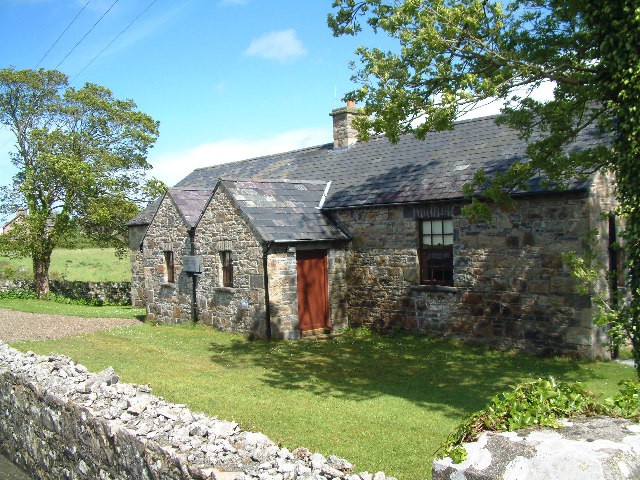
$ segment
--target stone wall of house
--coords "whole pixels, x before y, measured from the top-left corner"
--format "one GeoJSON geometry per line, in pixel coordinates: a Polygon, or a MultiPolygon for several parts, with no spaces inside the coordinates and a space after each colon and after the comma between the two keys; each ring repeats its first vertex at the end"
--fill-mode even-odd
{"type": "Polygon", "coordinates": [[[237,209],[222,190],[217,190],[202,217],[197,228],[195,237],[197,253],[203,257],[203,268],[197,284],[197,296],[198,314],[201,321],[225,331],[234,331],[261,338],[265,336],[266,330],[263,260],[263,248],[253,231],[249,228],[237,209]],[[233,287],[223,287],[220,251],[231,251],[233,267],[233,287]]]}
{"type": "Polygon", "coordinates": [[[144,285],[144,257],[141,249],[141,245],[147,226],[145,225],[138,225],[128,227],[131,268],[131,287],[130,292],[131,304],[136,308],[145,308],[144,300],[145,298],[144,285]]]}
{"type": "MultiPolygon", "coordinates": [[[[620,231],[623,226],[618,218],[612,216],[611,221],[615,223],[615,238],[610,239],[610,218],[614,213],[617,207],[617,203],[615,199],[614,186],[611,176],[599,173],[595,177],[591,186],[589,199],[590,211],[590,220],[591,228],[596,235],[593,241],[596,251],[598,255],[596,259],[602,267],[602,274],[599,278],[595,288],[596,292],[603,292],[606,296],[609,286],[607,271],[609,266],[610,245],[610,241],[620,242],[620,231]]],[[[620,284],[620,288],[624,288],[622,271],[619,276],[620,284]]],[[[622,269],[622,265],[617,265],[622,269]]]]}
{"type": "Polygon", "coordinates": [[[59,355],[39,356],[29,352],[24,354],[0,342],[0,409],[3,413],[3,420],[0,424],[0,449],[21,468],[42,480],[57,480],[62,478],[85,479],[245,480],[302,478],[352,480],[392,480],[383,473],[355,473],[352,463],[335,456],[325,456],[300,447],[292,451],[278,445],[262,434],[242,430],[237,423],[220,420],[192,412],[183,405],[173,404],[153,395],[147,386],[121,383],[111,367],[98,374],[91,373],[83,366],[59,355]]]}
{"type": "Polygon", "coordinates": [[[562,259],[562,253],[573,250],[582,255],[592,226],[588,196],[576,193],[528,197],[517,200],[513,211],[505,212],[495,209],[493,222],[473,224],[462,218],[458,220],[460,231],[459,244],[454,253],[461,261],[456,263],[456,280],[465,287],[461,294],[458,312],[460,332],[463,336],[488,339],[490,343],[503,347],[511,347],[543,353],[564,353],[584,356],[605,355],[601,331],[593,325],[591,298],[577,293],[577,284],[562,259]]]}
{"type": "Polygon", "coordinates": [[[348,264],[348,251],[346,246],[342,246],[334,245],[328,252],[328,270],[330,326],[334,332],[342,330],[349,326],[348,297],[348,286],[347,282],[348,264]]]}
{"type": "Polygon", "coordinates": [[[298,315],[297,286],[297,266],[295,249],[291,249],[286,245],[274,245],[271,249],[268,256],[268,276],[271,332],[272,338],[295,339],[300,338],[298,315]]]}
{"type": "Polygon", "coordinates": [[[144,295],[144,301],[147,311],[147,319],[152,322],[157,322],[170,324],[188,321],[192,319],[191,305],[193,276],[183,271],[183,257],[191,253],[191,244],[189,236],[189,229],[170,198],[166,196],[161,203],[152,224],[150,225],[144,238],[143,251],[144,295]],[[167,282],[164,251],[172,251],[174,256],[175,274],[175,282],[167,282]]]}
{"type": "Polygon", "coordinates": [[[606,354],[602,345],[602,332],[593,326],[591,298],[577,294],[575,282],[560,255],[569,250],[583,251],[589,230],[594,228],[589,194],[580,193],[525,197],[518,199],[512,212],[494,208],[494,221],[471,223],[461,215],[460,205],[431,205],[343,210],[335,213],[338,220],[354,236],[348,261],[348,306],[352,325],[369,325],[382,329],[397,327],[433,335],[480,342],[503,348],[514,348],[540,353],[564,353],[588,356],[606,354]],[[454,225],[454,287],[419,286],[418,243],[418,219],[451,215],[454,225]]]}
{"type": "MultiPolygon", "coordinates": [[[[131,282],[90,282],[50,280],[49,284],[51,293],[63,295],[68,298],[80,300],[96,301],[119,305],[130,305],[131,282]]],[[[0,292],[5,292],[13,290],[34,290],[34,282],[31,280],[0,280],[0,292]]]]}

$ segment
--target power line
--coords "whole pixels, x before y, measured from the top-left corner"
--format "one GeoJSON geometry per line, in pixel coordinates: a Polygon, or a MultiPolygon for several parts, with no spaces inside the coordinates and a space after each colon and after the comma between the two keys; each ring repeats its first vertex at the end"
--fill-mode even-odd
{"type": "Polygon", "coordinates": [[[67,26],[39,61],[36,66],[36,70],[42,62],[47,56],[51,51],[66,32],[85,9],[89,4],[92,0],[88,0],[86,3],[67,26]]]}
{"type": "Polygon", "coordinates": [[[83,36],[74,46],[67,54],[58,64],[55,68],[57,70],[60,65],[67,59],[76,48],[94,29],[100,22],[111,10],[116,4],[120,0],[115,0],[111,5],[94,24],[83,36]]]}
{"type": "Polygon", "coordinates": [[[154,0],[149,3],[145,9],[141,12],[121,31],[95,56],[71,79],[70,83],[73,83],[76,78],[82,73],[99,57],[122,35],[130,28],[133,23],[134,23],[155,4],[159,0],[154,0]]]}

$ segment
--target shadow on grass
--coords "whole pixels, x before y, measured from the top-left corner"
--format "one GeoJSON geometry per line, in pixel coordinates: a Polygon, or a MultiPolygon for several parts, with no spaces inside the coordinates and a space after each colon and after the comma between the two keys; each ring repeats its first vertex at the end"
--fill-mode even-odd
{"type": "Polygon", "coordinates": [[[580,363],[567,359],[553,359],[528,356],[511,352],[501,352],[475,346],[462,346],[421,336],[402,334],[389,337],[382,337],[363,329],[350,331],[337,338],[321,341],[248,341],[239,339],[223,344],[211,343],[211,360],[228,368],[256,367],[265,370],[263,382],[273,388],[287,390],[301,389],[322,396],[333,396],[362,401],[385,395],[399,397],[418,405],[456,414],[480,409],[497,393],[525,379],[552,376],[565,379],[583,378],[590,373],[582,370],[580,363]]]}

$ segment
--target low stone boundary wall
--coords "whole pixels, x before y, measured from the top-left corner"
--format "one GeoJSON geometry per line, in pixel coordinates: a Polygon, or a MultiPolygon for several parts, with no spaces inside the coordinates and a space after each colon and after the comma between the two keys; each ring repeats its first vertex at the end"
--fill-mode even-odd
{"type": "Polygon", "coordinates": [[[347,461],[334,456],[326,457],[303,448],[290,451],[277,445],[263,434],[244,431],[236,424],[192,412],[183,405],[173,404],[153,395],[147,386],[120,383],[112,368],[95,375],[64,356],[39,356],[30,352],[22,353],[0,342],[0,410],[4,419],[0,423],[0,446],[14,462],[39,479],[151,479],[286,480],[290,479],[393,480],[382,473],[352,473],[354,467],[347,461]]]}
{"type": "MultiPolygon", "coordinates": [[[[90,300],[98,300],[119,305],[131,305],[131,282],[87,282],[50,280],[50,291],[73,299],[90,300]]],[[[2,280],[0,283],[0,291],[7,291],[17,289],[33,290],[33,281],[25,280],[2,280]]]]}
{"type": "Polygon", "coordinates": [[[433,480],[573,480],[577,479],[600,480],[640,479],[640,424],[628,420],[605,417],[571,419],[564,422],[564,427],[555,430],[530,428],[515,432],[501,433],[483,433],[476,442],[464,444],[469,456],[464,462],[455,465],[450,458],[436,460],[433,465],[433,480]]]}

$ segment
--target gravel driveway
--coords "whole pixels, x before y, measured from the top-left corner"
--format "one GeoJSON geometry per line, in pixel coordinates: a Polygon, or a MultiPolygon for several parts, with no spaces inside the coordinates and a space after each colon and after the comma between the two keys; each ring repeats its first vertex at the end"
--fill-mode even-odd
{"type": "Polygon", "coordinates": [[[28,340],[36,340],[55,339],[112,328],[139,324],[139,320],[131,319],[105,318],[84,318],[72,316],[28,313],[4,309],[0,309],[0,340],[6,343],[28,340]]]}

